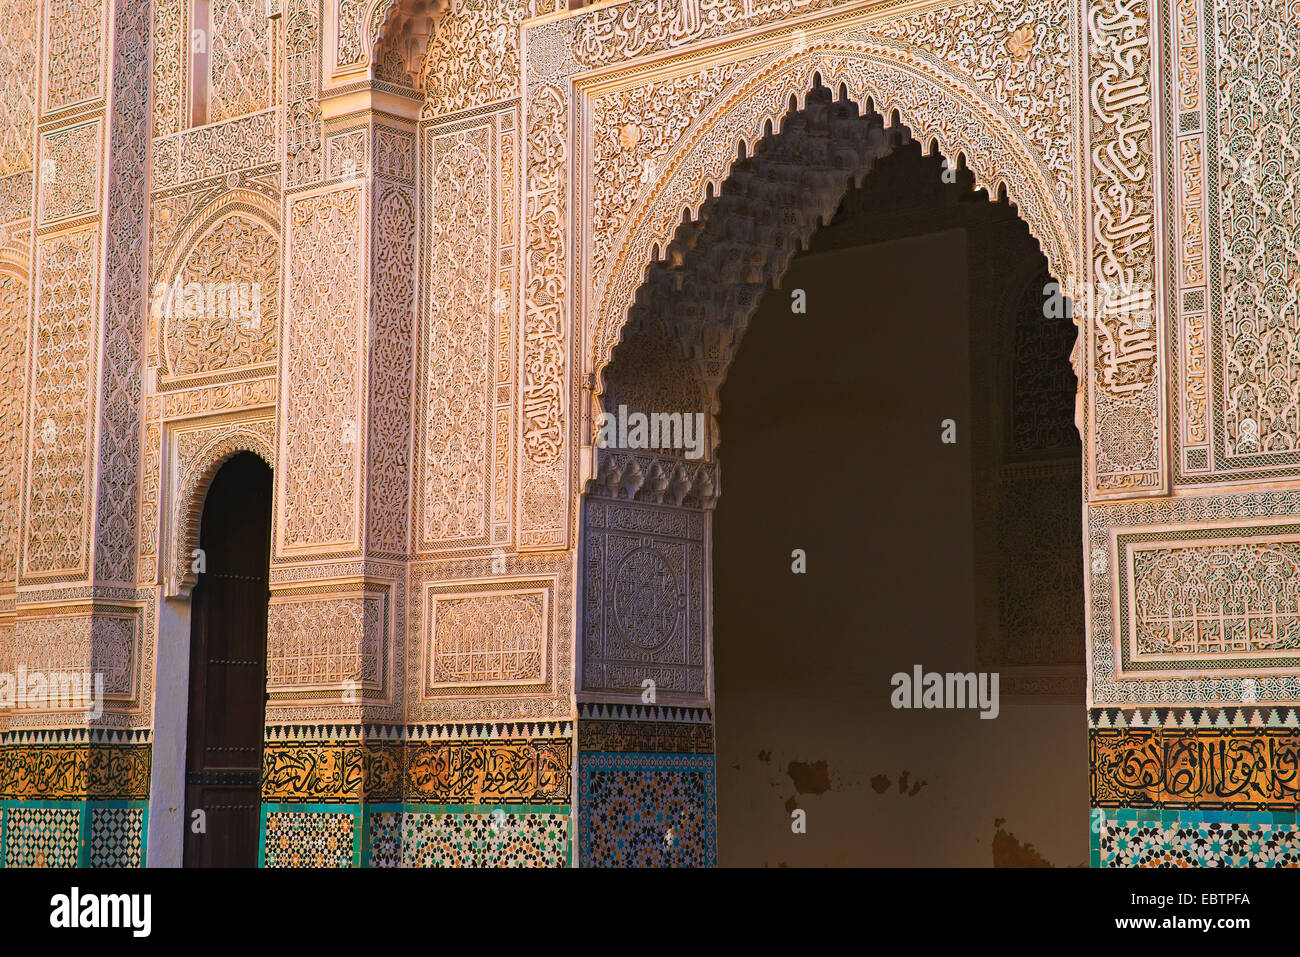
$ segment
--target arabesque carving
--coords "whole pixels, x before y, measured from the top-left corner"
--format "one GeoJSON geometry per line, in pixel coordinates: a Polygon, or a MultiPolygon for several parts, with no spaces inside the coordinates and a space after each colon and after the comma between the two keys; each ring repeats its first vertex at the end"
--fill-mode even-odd
{"type": "MultiPolygon", "coordinates": [[[[1059,404],[1069,371],[1033,357],[1056,352],[1070,328],[1018,330],[1029,388],[1013,399],[1002,491],[1025,502],[1082,479],[1049,528],[1029,527],[1007,508],[995,525],[1003,543],[1058,541],[1083,504],[1089,703],[1114,707],[1297,703],[1294,484],[1300,476],[1300,221],[1292,172],[1300,162],[1300,110],[1287,80],[1300,65],[1295,5],[1252,0],[618,0],[572,9],[562,0],[211,0],[204,55],[192,50],[196,11],[184,0],[0,0],[0,646],[102,659],[116,696],[105,726],[149,732],[160,590],[170,599],[186,594],[206,483],[225,456],[252,450],[275,468],[273,724],[389,720],[414,727],[489,721],[574,721],[577,694],[608,704],[631,703],[652,675],[672,708],[710,707],[709,518],[722,487],[715,422],[719,388],[760,296],[882,158],[911,140],[1017,211],[1074,303],[1082,476],[1059,457],[1074,441],[1059,404]],[[706,451],[597,449],[595,415],[625,405],[704,414],[706,451]],[[169,283],[257,287],[256,314],[151,314],[150,293],[169,283]],[[363,685],[363,703],[339,703],[345,681],[363,685]]],[[[1011,588],[995,609],[1010,631],[1038,630],[1042,609],[1011,588]]],[[[67,726],[68,716],[16,715],[5,730],[67,726]]],[[[1034,313],[1036,275],[1013,307],[1034,313]]]]}

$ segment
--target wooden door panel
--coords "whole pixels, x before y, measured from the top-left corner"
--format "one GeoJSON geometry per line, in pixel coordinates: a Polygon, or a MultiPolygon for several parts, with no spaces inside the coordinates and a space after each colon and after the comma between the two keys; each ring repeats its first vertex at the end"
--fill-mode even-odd
{"type": "Polygon", "coordinates": [[[186,783],[187,823],[184,860],[185,866],[256,866],[259,840],[262,748],[265,712],[267,607],[269,595],[270,471],[257,457],[244,453],[230,460],[216,475],[204,504],[200,541],[208,567],[199,576],[192,598],[190,692],[186,783]],[[194,810],[203,810],[206,831],[194,833],[194,810]]]}

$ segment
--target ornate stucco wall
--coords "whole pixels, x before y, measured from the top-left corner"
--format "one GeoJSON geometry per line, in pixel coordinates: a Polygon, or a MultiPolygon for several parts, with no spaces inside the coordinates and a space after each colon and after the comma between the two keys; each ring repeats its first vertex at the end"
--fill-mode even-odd
{"type": "Polygon", "coordinates": [[[176,728],[185,721],[183,647],[202,494],[223,461],[240,450],[261,454],[275,470],[263,862],[426,863],[442,828],[479,828],[469,864],[515,855],[540,863],[617,860],[604,825],[635,800],[686,799],[701,824],[668,855],[676,862],[712,862],[713,744],[707,529],[720,486],[716,460],[596,453],[591,430],[628,328],[655,327],[691,361],[663,361],[653,388],[713,400],[761,288],[835,207],[845,184],[909,137],[964,163],[980,186],[1015,203],[1058,279],[1075,294],[1083,482],[1094,864],[1131,863],[1134,830],[1222,824],[1295,837],[1300,573],[1300,363],[1294,167],[1300,123],[1291,87],[1300,28],[1287,8],[1257,0],[860,0],[628,0],[572,10],[554,0],[209,0],[0,0],[0,99],[0,668],[104,673],[108,708],[90,727],[74,712],[0,710],[5,863],[164,860],[178,847],[176,728]],[[198,322],[157,309],[157,288],[177,281],[256,283],[257,315],[198,322]],[[805,175],[733,196],[723,187],[736,159],[761,145],[805,175]],[[855,105],[830,155],[801,136],[816,87],[855,105]],[[737,270],[709,243],[738,214],[756,225],[737,270]],[[629,628],[664,632],[651,655],[624,642],[629,628]],[[653,706],[640,699],[647,673],[661,690],[653,706]],[[619,591],[646,597],[644,606],[614,607],[619,591]]]}

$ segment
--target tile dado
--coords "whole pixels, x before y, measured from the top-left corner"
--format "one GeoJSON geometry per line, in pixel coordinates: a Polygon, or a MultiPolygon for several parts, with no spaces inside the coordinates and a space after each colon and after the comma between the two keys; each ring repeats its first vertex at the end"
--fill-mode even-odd
{"type": "Polygon", "coordinates": [[[654,754],[581,752],[579,762],[580,865],[586,867],[711,867],[717,864],[715,763],[713,754],[654,754]]]}
{"type": "Polygon", "coordinates": [[[151,744],[114,741],[64,740],[7,741],[0,745],[0,867],[139,867],[144,866],[152,753],[151,744]]]}
{"type": "Polygon", "coordinates": [[[572,863],[571,808],[566,805],[470,805],[414,806],[368,809],[365,827],[363,866],[378,867],[567,867],[572,863]]]}
{"type": "Polygon", "coordinates": [[[264,747],[263,800],[268,803],[412,803],[430,805],[455,804],[553,804],[569,802],[572,777],[572,740],[560,738],[434,741],[326,741],[268,742],[264,747]]]}
{"type": "Polygon", "coordinates": [[[1300,804],[1300,728],[1138,728],[1106,729],[1094,728],[1090,730],[1090,795],[1093,808],[1209,809],[1236,812],[1257,810],[1295,813],[1300,804]]]}
{"type": "Polygon", "coordinates": [[[332,805],[298,805],[284,806],[264,804],[262,810],[259,866],[267,868],[339,868],[360,866],[361,817],[356,811],[332,805]]]}
{"type": "Polygon", "coordinates": [[[267,868],[424,867],[568,867],[572,858],[571,809],[567,803],[546,805],[519,804],[367,805],[364,809],[334,804],[272,804],[262,806],[260,865],[267,868]]]}
{"type": "Polygon", "coordinates": [[[1090,863],[1092,867],[1122,868],[1265,867],[1300,868],[1300,833],[1295,812],[1246,812],[1226,821],[1198,811],[1117,809],[1094,812],[1090,843],[1090,863]]]}
{"type": "Polygon", "coordinates": [[[0,801],[0,867],[64,867],[125,868],[144,867],[149,808],[144,801],[0,801]]]}

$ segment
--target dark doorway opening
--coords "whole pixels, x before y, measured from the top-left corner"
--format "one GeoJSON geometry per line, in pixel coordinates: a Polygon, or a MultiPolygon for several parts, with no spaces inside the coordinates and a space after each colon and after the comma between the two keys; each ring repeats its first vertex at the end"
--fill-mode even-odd
{"type": "Polygon", "coordinates": [[[254,867],[258,864],[262,751],[265,710],[272,472],[258,456],[240,452],[219,468],[204,501],[199,544],[202,561],[192,599],[186,781],[185,866],[224,867],[254,867]]]}
{"type": "Polygon", "coordinates": [[[716,675],[719,861],[723,865],[1043,866],[1086,863],[1087,741],[1084,724],[1080,442],[1073,424],[1072,322],[1043,312],[1051,283],[1046,261],[1014,207],[972,190],[969,175],[912,144],[881,160],[764,296],[742,340],[721,392],[719,459],[722,491],[713,522],[713,614],[716,675]],[[891,677],[925,672],[999,674],[1001,706],[985,720],[975,708],[897,709],[891,677]],[[791,310],[794,290],[806,293],[806,312],[791,310]],[[806,572],[794,573],[795,549],[805,555],[806,572]],[[796,810],[806,813],[803,833],[791,827],[796,810]],[[955,424],[955,443],[943,440],[948,420],[955,424]]]}

